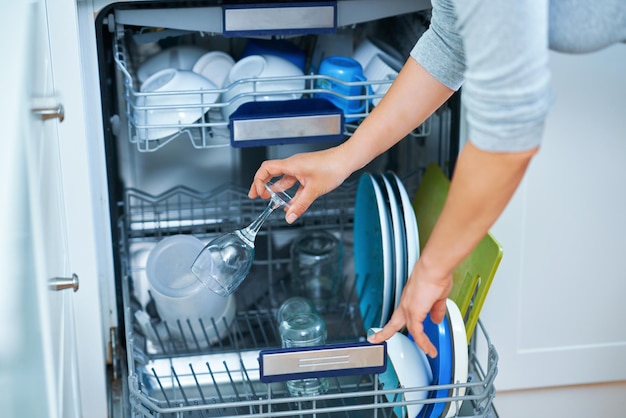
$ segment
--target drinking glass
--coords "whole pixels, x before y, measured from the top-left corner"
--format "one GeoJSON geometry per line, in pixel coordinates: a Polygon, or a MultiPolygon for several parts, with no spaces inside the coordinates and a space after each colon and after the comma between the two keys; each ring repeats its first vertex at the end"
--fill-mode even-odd
{"type": "Polygon", "coordinates": [[[256,235],[265,221],[275,209],[284,206],[288,207],[291,197],[287,191],[295,182],[281,179],[275,182],[269,182],[264,185],[272,197],[264,210],[249,226],[220,236],[208,243],[197,256],[191,267],[193,274],[209,289],[219,295],[225,297],[233,293],[243,281],[249,272],[254,258],[254,243],[256,235]]]}
{"type": "MultiPolygon", "coordinates": [[[[297,347],[304,347],[324,345],[327,337],[327,329],[326,324],[323,318],[315,312],[301,312],[290,316],[279,322],[279,331],[282,341],[282,347],[286,348],[297,347]]],[[[310,378],[291,380],[287,381],[286,384],[291,396],[311,396],[323,394],[328,390],[329,383],[327,378],[314,378],[310,378]]]]}
{"type": "Polygon", "coordinates": [[[301,235],[293,242],[290,250],[291,256],[291,267],[292,281],[296,294],[303,295],[311,300],[319,310],[332,306],[338,301],[341,289],[342,267],[342,255],[343,251],[341,241],[329,232],[323,231],[311,231],[301,235]]]}
{"type": "Polygon", "coordinates": [[[306,313],[318,313],[315,307],[311,301],[303,297],[297,297],[292,297],[283,302],[277,312],[277,321],[280,325],[280,323],[287,320],[291,317],[297,314],[306,313]]]}

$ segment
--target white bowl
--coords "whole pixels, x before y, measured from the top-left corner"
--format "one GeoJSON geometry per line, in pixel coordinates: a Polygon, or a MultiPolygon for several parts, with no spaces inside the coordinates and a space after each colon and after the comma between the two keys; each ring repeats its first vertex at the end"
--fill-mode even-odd
{"type": "Polygon", "coordinates": [[[172,47],[161,51],[150,57],[139,66],[136,74],[140,83],[144,82],[151,76],[161,70],[171,68],[169,69],[191,70],[196,62],[208,51],[204,49],[196,46],[184,45],[172,47]]]}
{"type": "Polygon", "coordinates": [[[203,117],[213,103],[217,101],[219,94],[211,91],[217,89],[216,85],[204,77],[188,70],[165,69],[154,74],[142,84],[140,91],[148,94],[137,96],[136,106],[147,108],[143,109],[136,108],[134,112],[136,125],[145,125],[145,127],[137,127],[137,134],[140,140],[152,140],[162,138],[176,133],[186,125],[193,123],[203,117]],[[172,126],[150,127],[156,125],[172,125],[172,126]],[[203,91],[210,91],[204,94],[203,91]]]}
{"type": "Polygon", "coordinates": [[[222,94],[222,101],[227,104],[222,110],[224,119],[228,120],[231,114],[242,104],[246,102],[261,101],[291,100],[301,98],[306,81],[302,78],[293,79],[288,77],[304,76],[302,70],[288,60],[278,56],[270,55],[250,55],[238,61],[231,69],[224,87],[229,86],[227,91],[222,94]],[[258,81],[247,81],[245,80],[274,77],[278,80],[258,81]],[[261,93],[256,95],[251,93],[261,93]]]}
{"type": "Polygon", "coordinates": [[[232,295],[226,298],[217,295],[204,286],[191,272],[191,265],[204,246],[203,242],[192,236],[181,234],[167,237],[158,242],[149,253],[146,263],[146,274],[151,289],[151,293],[162,321],[167,321],[169,330],[174,337],[182,337],[176,321],[180,320],[184,334],[189,334],[187,322],[188,318],[196,336],[204,336],[203,328],[199,321],[203,321],[204,329],[212,342],[218,339],[218,335],[222,338],[226,336],[228,328],[224,322],[230,324],[234,317],[236,309],[235,301],[232,295]],[[212,318],[218,328],[214,330],[212,318]]]}
{"type": "MultiPolygon", "coordinates": [[[[403,334],[399,333],[395,333],[391,338],[387,340],[387,352],[389,363],[387,367],[387,371],[380,375],[380,380],[384,385],[384,389],[395,389],[398,384],[403,388],[408,389],[432,385],[433,377],[431,368],[425,354],[416,344],[403,334]]],[[[393,408],[397,416],[403,417],[407,416],[411,418],[416,417],[425,405],[423,404],[416,404],[403,407],[399,407],[393,408]]],[[[404,394],[404,401],[425,400],[428,396],[429,392],[426,390],[408,391],[404,394]]],[[[394,395],[390,393],[387,397],[390,402],[399,402],[401,398],[394,399],[394,395]]],[[[370,332],[379,332],[382,328],[371,328],[370,332]]]]}
{"type": "Polygon", "coordinates": [[[220,51],[212,51],[203,55],[193,66],[192,71],[203,76],[211,81],[220,88],[223,87],[230,71],[235,64],[235,60],[227,53],[220,51]]]}

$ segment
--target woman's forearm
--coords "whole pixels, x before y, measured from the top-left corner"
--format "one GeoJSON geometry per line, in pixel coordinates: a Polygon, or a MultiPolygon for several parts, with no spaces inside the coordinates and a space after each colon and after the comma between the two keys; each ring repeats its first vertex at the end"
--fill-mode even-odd
{"type": "Polygon", "coordinates": [[[413,59],[409,58],[389,90],[379,104],[363,122],[350,139],[336,148],[346,156],[345,161],[349,164],[352,171],[357,171],[379,155],[393,146],[423,122],[447,100],[455,92],[439,82],[413,59]]]}
{"type": "Polygon", "coordinates": [[[467,256],[488,231],[504,209],[521,181],[528,165],[537,148],[522,152],[498,153],[483,151],[468,142],[461,152],[458,159],[447,199],[439,219],[435,226],[428,242],[421,255],[422,263],[426,269],[436,269],[435,276],[442,277],[451,274],[453,269],[467,256]]]}
{"type": "Polygon", "coordinates": [[[432,357],[437,354],[436,348],[424,332],[423,322],[429,313],[434,322],[438,323],[443,320],[446,308],[446,300],[452,287],[452,271],[473,249],[484,236],[505,207],[519,184],[536,149],[514,153],[493,153],[480,150],[471,143],[466,143],[459,156],[448,195],[441,214],[404,288],[400,302],[389,321],[380,332],[368,338],[373,343],[384,341],[405,326],[423,351],[432,357]]]}

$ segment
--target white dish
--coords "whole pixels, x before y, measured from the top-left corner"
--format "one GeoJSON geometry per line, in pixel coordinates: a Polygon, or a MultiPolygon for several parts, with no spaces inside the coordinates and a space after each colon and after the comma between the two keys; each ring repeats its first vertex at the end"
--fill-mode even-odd
{"type": "MultiPolygon", "coordinates": [[[[451,330],[453,342],[454,365],[453,374],[453,384],[462,384],[467,383],[468,375],[469,359],[467,338],[464,320],[458,307],[452,299],[446,299],[447,313],[449,317],[451,325],[451,330]]],[[[456,416],[458,410],[461,406],[460,402],[456,403],[452,402],[449,407],[446,416],[448,418],[456,416]]],[[[465,395],[466,391],[466,387],[461,387],[452,396],[457,397],[461,397],[465,395]]]]}
{"type": "Polygon", "coordinates": [[[360,43],[356,48],[352,57],[359,62],[362,66],[365,69],[373,58],[377,55],[384,57],[386,62],[394,69],[399,72],[402,67],[404,59],[402,55],[394,48],[379,39],[367,38],[360,43]]]}
{"type": "Polygon", "coordinates": [[[407,191],[399,177],[393,173],[400,192],[400,198],[404,215],[406,231],[407,263],[407,280],[412,273],[415,265],[420,255],[420,246],[418,225],[415,213],[407,191]]]}
{"type": "Polygon", "coordinates": [[[224,119],[228,120],[231,114],[243,103],[257,101],[271,101],[299,99],[302,95],[305,87],[305,82],[302,70],[288,60],[278,56],[270,55],[250,55],[238,61],[231,69],[224,85],[227,89],[222,95],[222,101],[227,104],[222,109],[224,119]],[[255,80],[262,78],[276,78],[272,80],[255,80]]]}
{"type": "Polygon", "coordinates": [[[227,53],[220,51],[211,51],[200,57],[193,67],[192,71],[203,76],[215,84],[219,88],[223,87],[230,71],[235,64],[235,60],[227,53]]]}
{"type": "MultiPolygon", "coordinates": [[[[387,57],[377,54],[370,61],[364,69],[365,76],[368,80],[381,81],[389,81],[381,84],[372,83],[372,89],[373,93],[382,95],[386,94],[399,72],[395,70],[387,57]]],[[[374,106],[378,105],[382,98],[376,98],[372,100],[374,106]]]]}
{"type": "Polygon", "coordinates": [[[392,305],[394,309],[399,305],[402,292],[406,280],[407,274],[406,243],[404,219],[401,206],[400,197],[397,191],[397,185],[391,184],[390,180],[395,183],[395,179],[387,172],[380,177],[384,183],[387,191],[389,201],[389,205],[393,235],[393,240],[394,246],[393,250],[394,260],[394,292],[392,305]]]}
{"type": "Polygon", "coordinates": [[[142,63],[138,68],[137,73],[137,77],[140,83],[144,82],[155,73],[165,69],[170,69],[191,70],[196,62],[207,52],[205,49],[190,45],[182,45],[168,48],[161,51],[151,56],[142,63]]]}
{"type": "Polygon", "coordinates": [[[393,286],[393,262],[392,255],[390,215],[380,189],[371,174],[363,173],[359,180],[355,207],[354,230],[354,252],[357,295],[359,299],[359,308],[365,329],[384,326],[388,317],[391,306],[393,286]]]}
{"type": "MultiPolygon", "coordinates": [[[[387,353],[390,364],[388,364],[387,371],[383,373],[379,377],[384,386],[384,389],[394,389],[399,386],[406,389],[418,388],[428,386],[432,384],[433,378],[432,371],[425,354],[413,341],[403,334],[397,332],[392,337],[387,340],[387,353]]],[[[427,399],[429,393],[428,389],[418,391],[408,391],[404,393],[404,400],[391,394],[387,395],[388,402],[410,401],[423,400],[427,399]]],[[[397,417],[408,417],[412,418],[417,417],[425,405],[423,404],[416,404],[403,407],[397,407],[393,409],[397,417]]],[[[376,332],[380,332],[381,328],[372,328],[371,331],[376,332]]]]}
{"type": "Polygon", "coordinates": [[[148,93],[138,96],[136,102],[137,107],[134,111],[136,125],[145,126],[136,128],[139,140],[153,140],[162,138],[176,133],[186,125],[191,124],[202,118],[209,109],[211,104],[215,103],[219,97],[219,93],[203,93],[217,88],[213,83],[204,77],[188,70],[165,69],[154,74],[141,85],[141,93],[148,93]]]}

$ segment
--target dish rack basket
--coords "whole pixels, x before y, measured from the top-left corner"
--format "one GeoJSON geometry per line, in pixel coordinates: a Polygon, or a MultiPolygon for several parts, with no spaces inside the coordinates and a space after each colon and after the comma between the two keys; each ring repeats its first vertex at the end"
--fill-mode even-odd
{"type": "MultiPolygon", "coordinates": [[[[135,73],[135,58],[129,53],[130,49],[125,46],[124,32],[121,31],[114,42],[114,60],[122,78],[127,135],[130,142],[135,144],[139,152],[149,152],[156,151],[177,138],[187,138],[195,148],[201,149],[231,146],[231,134],[229,119],[225,119],[222,113],[222,109],[240,101],[245,102],[253,101],[260,95],[278,100],[286,96],[299,95],[305,101],[321,93],[338,97],[351,102],[365,103],[363,109],[358,112],[344,115],[346,122],[341,124],[343,132],[339,132],[340,140],[352,135],[360,123],[374,108],[373,102],[382,97],[393,81],[389,79],[348,82],[322,75],[306,74],[301,76],[254,78],[239,81],[223,88],[172,92],[142,92],[135,73]],[[194,110],[203,116],[190,123],[160,124],[146,122],[147,117],[140,117],[152,111],[165,112],[176,112],[176,109],[194,110]],[[362,94],[357,96],[344,95],[320,86],[328,85],[328,83],[319,83],[320,80],[327,80],[337,84],[353,86],[362,86],[362,94]],[[260,92],[256,90],[259,83],[302,82],[302,90],[276,90],[260,92]],[[228,100],[223,99],[225,93],[243,87],[244,91],[228,100]],[[152,133],[165,131],[173,133],[156,139],[152,133]],[[172,97],[185,97],[186,103],[177,104],[172,97]],[[168,103],[159,105],[151,104],[160,100],[168,103]]],[[[426,138],[431,132],[431,118],[410,133],[409,137],[426,138]]]]}
{"type": "MultiPolygon", "coordinates": [[[[257,237],[255,259],[251,272],[236,293],[237,313],[217,342],[207,331],[194,332],[194,318],[164,327],[154,316],[144,270],[147,253],[161,239],[172,234],[192,234],[205,242],[222,233],[231,231],[249,223],[266,205],[265,201],[248,199],[246,191],[230,185],[202,194],[180,186],[156,197],[128,188],[125,195],[126,214],[119,222],[126,351],[128,363],[129,401],[132,417],[395,417],[394,408],[408,404],[446,402],[457,417],[497,417],[492,404],[495,393],[494,380],[497,373],[498,355],[480,321],[469,345],[469,382],[462,384],[434,385],[426,387],[384,387],[376,374],[331,377],[327,393],[313,397],[291,397],[283,382],[266,384],[259,380],[258,350],[281,347],[275,316],[279,304],[290,295],[289,242],[301,233],[318,229],[327,230],[341,239],[344,247],[344,271],[343,288],[338,302],[319,310],[328,326],[328,343],[356,342],[365,340],[354,284],[352,249],[352,235],[356,181],[349,181],[329,195],[319,198],[294,225],[286,225],[283,213],[275,213],[266,222],[257,237]],[[406,402],[405,394],[414,391],[433,391],[450,390],[450,397],[406,402]],[[175,341],[171,338],[170,327],[177,327],[185,337],[175,341]],[[465,388],[465,395],[459,396],[460,388],[465,388]]],[[[403,180],[409,192],[414,191],[421,172],[403,180]]]]}

